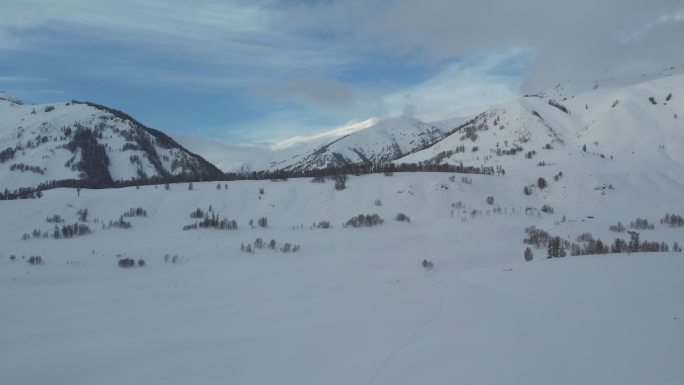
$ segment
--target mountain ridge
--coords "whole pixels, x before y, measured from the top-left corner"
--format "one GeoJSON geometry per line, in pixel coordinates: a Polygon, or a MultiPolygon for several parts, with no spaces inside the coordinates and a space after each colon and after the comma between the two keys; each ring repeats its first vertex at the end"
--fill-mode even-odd
{"type": "Polygon", "coordinates": [[[220,179],[223,172],[199,155],[191,152],[161,131],[148,127],[121,111],[91,102],[76,101],[34,105],[18,104],[9,97],[0,100],[0,115],[3,119],[0,123],[0,182],[5,192],[42,187],[63,185],[100,188],[153,181],[194,180],[220,179]]]}

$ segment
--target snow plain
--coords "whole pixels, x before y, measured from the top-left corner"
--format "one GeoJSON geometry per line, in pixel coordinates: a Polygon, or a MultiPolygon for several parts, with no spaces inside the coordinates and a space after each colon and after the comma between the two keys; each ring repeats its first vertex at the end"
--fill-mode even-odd
{"type": "Polygon", "coordinates": [[[526,197],[521,187],[534,182],[533,176],[469,176],[471,184],[445,173],[404,173],[350,177],[345,190],[336,192],[331,181],[321,184],[304,179],[229,182],[218,191],[215,183],[195,183],[192,192],[184,184],[108,190],[51,189],[39,200],[0,201],[0,383],[8,384],[339,384],[684,384],[684,253],[633,253],[545,259],[545,250],[535,250],[533,262],[522,261],[524,228],[534,225],[571,240],[586,231],[609,242],[626,234],[611,233],[607,226],[645,216],[657,228],[640,232],[642,239],[684,243],[684,230],[667,228],[657,222],[666,213],[683,213],[684,170],[593,175],[580,168],[565,170],[565,177],[526,197]],[[53,228],[44,218],[57,214],[73,224],[80,208],[88,208],[93,234],[66,240],[42,239],[22,240],[22,233],[53,228]],[[198,207],[206,210],[209,205],[222,216],[237,220],[240,228],[234,231],[204,230],[182,231],[182,226],[194,222],[188,214],[198,207]],[[265,249],[252,254],[240,253],[240,245],[259,238],[301,244],[302,252],[286,254],[265,249]],[[103,229],[94,220],[115,220],[131,207],[144,207],[149,216],[131,219],[132,229],[103,229]],[[374,228],[343,228],[341,224],[354,215],[378,213],[386,222],[374,228]],[[147,266],[124,269],[117,267],[117,255],[145,259],[147,266]],[[525,215],[525,207],[538,207],[551,203],[554,214],[525,215]],[[267,215],[269,228],[250,228],[247,221],[267,215]],[[21,258],[40,254],[46,263],[34,267],[21,258]],[[333,229],[309,229],[311,223],[330,220],[333,229]],[[411,217],[410,224],[391,220],[399,211],[411,217]],[[164,254],[180,255],[179,264],[164,263],[164,254]],[[431,272],[420,266],[424,257],[435,262],[431,272]],[[484,203],[487,195],[495,197],[494,206],[484,203]],[[613,190],[594,189],[612,183],[613,190]],[[451,208],[460,201],[464,209],[451,208]]]}

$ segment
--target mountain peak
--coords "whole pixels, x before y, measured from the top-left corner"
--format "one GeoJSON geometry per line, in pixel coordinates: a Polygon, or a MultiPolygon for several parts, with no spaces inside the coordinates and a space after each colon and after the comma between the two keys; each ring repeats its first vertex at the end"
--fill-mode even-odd
{"type": "Polygon", "coordinates": [[[99,188],[138,183],[178,181],[219,178],[223,173],[200,156],[189,151],[162,132],[146,126],[123,112],[93,103],[72,101],[72,102],[41,105],[18,105],[0,102],[0,186],[17,191],[26,188],[48,188],[61,186],[99,188]]]}
{"type": "Polygon", "coordinates": [[[4,91],[0,90],[0,100],[9,101],[9,102],[21,105],[24,104],[21,100],[11,95],[4,91]]]}

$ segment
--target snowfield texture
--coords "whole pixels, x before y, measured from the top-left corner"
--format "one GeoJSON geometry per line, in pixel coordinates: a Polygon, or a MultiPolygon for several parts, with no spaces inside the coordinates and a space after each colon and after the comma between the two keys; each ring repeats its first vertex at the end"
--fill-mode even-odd
{"type": "Polygon", "coordinates": [[[217,177],[221,172],[199,156],[189,152],[163,133],[146,127],[129,117],[116,111],[88,103],[73,102],[39,105],[27,105],[4,94],[0,94],[0,186],[11,191],[24,187],[35,187],[42,183],[64,180],[83,180],[105,187],[116,181],[129,181],[139,179],[184,175],[203,175],[207,177],[217,177]]]}
{"type": "MultiPolygon", "coordinates": [[[[305,170],[343,164],[385,161],[499,167],[496,176],[437,173],[403,173],[350,176],[346,182],[313,180],[210,182],[94,190],[56,189],[45,191],[42,198],[0,202],[0,384],[22,385],[189,384],[514,384],[537,385],[614,384],[684,384],[684,253],[679,252],[684,241],[684,75],[674,75],[625,86],[603,81],[593,90],[572,96],[562,87],[492,108],[468,120],[426,124],[410,117],[366,123],[295,143],[265,160],[243,162],[271,169],[305,170]],[[654,246],[667,252],[633,252],[572,256],[570,244],[587,249],[631,243],[638,232],[637,250],[654,246]],[[551,239],[566,247],[564,258],[546,259],[551,239]],[[537,246],[522,241],[532,234],[546,239],[537,246]],[[528,246],[534,256],[529,263],[522,258],[528,246]]],[[[93,105],[76,103],[30,106],[0,94],[0,188],[15,188],[51,180],[110,176],[113,181],[167,174],[218,172],[164,136],[116,112],[93,105]]]]}
{"type": "Polygon", "coordinates": [[[102,190],[55,189],[36,200],[0,201],[0,292],[0,370],[4,382],[12,384],[226,384],[605,384],[684,383],[684,338],[684,253],[643,253],[578,256],[546,260],[546,250],[533,248],[534,261],[523,262],[525,228],[533,225],[572,241],[584,231],[606,241],[629,236],[607,230],[610,225],[643,217],[656,224],[654,229],[640,231],[642,239],[668,242],[684,241],[684,228],[671,228],[658,222],[665,213],[684,212],[681,196],[684,171],[679,168],[641,172],[626,171],[620,175],[589,175],[586,170],[566,165],[564,178],[528,196],[520,190],[531,177],[474,175],[461,181],[461,175],[404,173],[350,177],[345,190],[336,191],[332,182],[312,183],[310,179],[291,179],[287,182],[249,181],[218,183],[173,184],[167,192],[163,186],[102,190]],[[22,234],[37,229],[51,233],[54,225],[45,219],[59,214],[67,224],[78,222],[78,210],[86,208],[92,234],[68,239],[22,239],[22,234]],[[238,221],[238,230],[181,229],[196,221],[189,214],[199,208],[206,212],[211,204],[214,214],[238,221]],[[302,245],[298,254],[257,248],[254,253],[240,253],[241,245],[253,243],[257,238],[302,245]],[[370,228],[342,227],[352,215],[377,213],[385,222],[370,228]],[[131,229],[102,228],[131,208],[144,207],[148,216],[128,218],[131,229]],[[117,262],[126,257],[145,260],[145,267],[119,268],[117,262]],[[332,229],[310,229],[311,224],[329,220],[332,229]],[[34,266],[26,262],[31,255],[40,255],[45,263],[34,266]],[[535,211],[546,203],[555,207],[552,214],[535,211]],[[410,217],[410,223],[392,220],[400,212],[410,217]],[[255,226],[260,217],[268,217],[268,228],[255,226]],[[424,258],[435,263],[430,271],[420,265],[424,258]],[[177,255],[177,263],[165,262],[164,254],[177,255]],[[493,205],[486,204],[486,196],[495,197],[493,205]],[[593,189],[611,183],[613,189],[593,189]]]}

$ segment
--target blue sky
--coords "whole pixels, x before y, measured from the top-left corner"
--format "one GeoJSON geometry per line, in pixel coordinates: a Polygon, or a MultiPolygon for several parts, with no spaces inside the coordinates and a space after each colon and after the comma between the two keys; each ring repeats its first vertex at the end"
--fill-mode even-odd
{"type": "Polygon", "coordinates": [[[121,109],[151,126],[165,130],[224,139],[234,143],[267,142],[335,127],[350,121],[410,113],[428,121],[475,113],[485,106],[514,98],[525,88],[543,87],[574,70],[593,74],[615,65],[617,59],[636,68],[681,59],[662,38],[681,31],[682,1],[662,1],[643,6],[639,2],[606,0],[604,6],[581,0],[595,12],[569,10],[558,20],[557,4],[532,0],[518,1],[514,7],[502,0],[479,2],[436,0],[314,1],[122,0],[115,3],[101,0],[27,0],[19,2],[0,1],[0,88],[28,101],[36,103],[75,99],[89,100],[121,109]],[[648,46],[653,63],[646,63],[626,54],[648,46]],[[653,49],[649,37],[658,37],[661,50],[653,49]],[[540,16],[555,17],[550,22],[540,16]]]}

